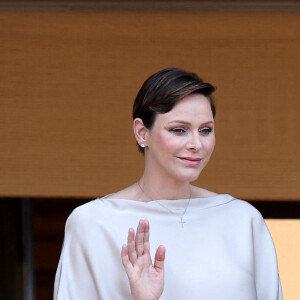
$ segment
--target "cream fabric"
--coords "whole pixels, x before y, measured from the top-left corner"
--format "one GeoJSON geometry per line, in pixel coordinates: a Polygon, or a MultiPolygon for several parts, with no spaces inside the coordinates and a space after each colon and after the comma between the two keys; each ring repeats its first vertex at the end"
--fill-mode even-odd
{"type": "MultiPolygon", "coordinates": [[[[122,244],[126,242],[129,227],[136,228],[139,219],[148,219],[150,223],[150,238],[152,258],[157,247],[162,244],[166,246],[165,285],[161,300],[282,300],[280,281],[278,275],[276,254],[271,237],[262,217],[258,211],[245,201],[238,200],[229,195],[222,194],[213,197],[192,199],[184,217],[184,227],[179,223],[181,219],[154,201],[145,203],[131,200],[99,198],[75,209],[68,219],[66,225],[64,243],[55,279],[54,300],[130,300],[130,292],[128,280],[122,265],[120,253],[122,244]]],[[[159,202],[175,212],[180,213],[184,210],[188,199],[178,200],[161,200],[159,202]]]]}

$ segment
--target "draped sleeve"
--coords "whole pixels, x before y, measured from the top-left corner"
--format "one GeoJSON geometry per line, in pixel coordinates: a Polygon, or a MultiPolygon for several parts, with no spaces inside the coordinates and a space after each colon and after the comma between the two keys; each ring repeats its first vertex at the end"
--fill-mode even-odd
{"type": "Polygon", "coordinates": [[[269,231],[260,213],[257,211],[253,218],[252,226],[253,252],[253,257],[255,282],[258,300],[282,300],[282,292],[280,280],[278,272],[278,268],[277,259],[275,248],[269,231]]]}
{"type": "MultiPolygon", "coordinates": [[[[102,209],[100,201],[96,199],[75,209],[68,218],[65,227],[65,235],[61,254],[56,273],[53,300],[83,300],[130,299],[130,289],[125,271],[122,265],[121,257],[120,253],[122,244],[126,238],[125,234],[120,235],[119,228],[114,219],[111,211],[106,209],[102,209]],[[116,228],[113,228],[114,223],[116,228]]],[[[128,230],[126,226],[124,233],[128,230]]]]}
{"type": "Polygon", "coordinates": [[[54,290],[54,300],[79,300],[86,299],[93,300],[100,299],[97,289],[97,274],[95,274],[95,269],[92,265],[91,259],[89,252],[93,249],[89,249],[93,241],[91,241],[92,235],[88,234],[88,230],[82,217],[78,215],[76,211],[71,214],[66,223],[65,230],[65,235],[61,255],[56,274],[54,290]]]}

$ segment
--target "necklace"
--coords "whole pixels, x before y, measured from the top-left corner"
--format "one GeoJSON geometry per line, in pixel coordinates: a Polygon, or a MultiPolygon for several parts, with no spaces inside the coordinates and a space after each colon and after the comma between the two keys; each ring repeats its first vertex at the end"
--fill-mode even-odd
{"type": "Polygon", "coordinates": [[[174,212],[166,206],[159,202],[159,200],[154,200],[147,194],[145,192],[142,188],[139,181],[138,180],[138,185],[140,189],[143,193],[145,195],[151,200],[156,202],[157,203],[165,209],[172,213],[173,214],[180,218],[180,221],[177,223],[181,224],[182,229],[183,228],[185,223],[186,223],[183,218],[184,217],[188,207],[190,203],[192,192],[191,188],[190,191],[190,193],[187,205],[186,206],[183,213],[179,214],[174,212]]]}

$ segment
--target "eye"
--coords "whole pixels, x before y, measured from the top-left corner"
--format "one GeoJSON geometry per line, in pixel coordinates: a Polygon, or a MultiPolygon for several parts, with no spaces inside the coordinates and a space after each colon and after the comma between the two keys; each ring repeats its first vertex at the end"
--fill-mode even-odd
{"type": "Polygon", "coordinates": [[[169,130],[171,132],[177,135],[182,135],[187,132],[186,131],[184,128],[180,127],[175,127],[177,128],[173,128],[169,130]]]}
{"type": "Polygon", "coordinates": [[[199,130],[200,134],[204,136],[208,135],[213,131],[212,128],[206,127],[204,128],[203,128],[199,130]]]}

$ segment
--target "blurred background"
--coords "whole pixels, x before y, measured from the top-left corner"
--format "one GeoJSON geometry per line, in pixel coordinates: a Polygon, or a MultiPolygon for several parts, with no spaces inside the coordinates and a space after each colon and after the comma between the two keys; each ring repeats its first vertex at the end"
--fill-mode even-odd
{"type": "Polygon", "coordinates": [[[216,147],[210,163],[195,184],[220,193],[228,193],[250,202],[262,212],[270,229],[277,251],[284,298],[291,300],[300,300],[299,272],[300,266],[300,125],[299,121],[300,69],[300,1],[179,1],[175,0],[155,1],[0,1],[0,269],[0,299],[20,300],[51,299],[55,273],[63,240],[64,226],[67,217],[75,207],[93,199],[121,189],[137,180],[143,171],[143,158],[137,151],[132,130],[131,110],[137,91],[148,76],[165,67],[180,67],[197,73],[200,77],[216,86],[216,147]]]}

